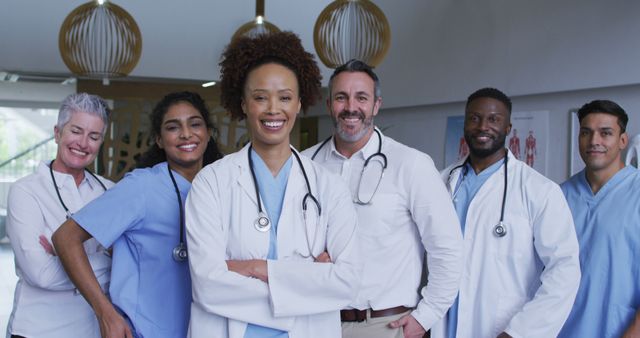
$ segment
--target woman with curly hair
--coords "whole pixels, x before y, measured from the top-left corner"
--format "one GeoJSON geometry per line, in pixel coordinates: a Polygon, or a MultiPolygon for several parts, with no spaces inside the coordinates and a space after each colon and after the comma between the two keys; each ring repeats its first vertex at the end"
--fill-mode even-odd
{"type": "Polygon", "coordinates": [[[298,153],[290,144],[290,134],[300,109],[305,110],[319,98],[320,74],[312,55],[305,51],[298,37],[292,33],[284,32],[252,38],[243,38],[231,43],[221,57],[221,96],[223,105],[235,119],[246,119],[251,141],[240,151],[204,168],[195,179],[186,204],[187,226],[193,295],[190,329],[191,337],[306,337],[339,337],[341,333],[339,310],[348,305],[355,294],[361,270],[355,233],[357,219],[347,187],[335,183],[338,178],[298,153]]]}
{"type": "Polygon", "coordinates": [[[166,95],[156,106],[150,116],[153,145],[142,157],[138,168],[124,177],[117,185],[76,213],[61,226],[53,236],[53,241],[61,261],[70,278],[93,309],[100,325],[102,337],[145,337],[184,338],[187,334],[191,296],[191,287],[184,229],[184,202],[194,177],[203,166],[222,157],[209,133],[214,127],[209,118],[209,113],[202,98],[194,92],[178,92],[166,95]],[[93,272],[89,268],[85,253],[81,250],[84,241],[92,237],[105,247],[113,247],[113,262],[109,289],[110,299],[102,291],[93,272]]]}

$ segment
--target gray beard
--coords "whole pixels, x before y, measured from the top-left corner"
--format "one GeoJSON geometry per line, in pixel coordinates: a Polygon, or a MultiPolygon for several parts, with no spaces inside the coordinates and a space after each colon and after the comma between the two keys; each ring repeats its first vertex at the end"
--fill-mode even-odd
{"type": "Polygon", "coordinates": [[[356,142],[360,140],[372,129],[373,125],[373,115],[369,119],[365,118],[363,122],[363,127],[358,133],[352,134],[340,128],[338,120],[332,117],[335,131],[338,137],[343,141],[351,143],[356,142]]]}

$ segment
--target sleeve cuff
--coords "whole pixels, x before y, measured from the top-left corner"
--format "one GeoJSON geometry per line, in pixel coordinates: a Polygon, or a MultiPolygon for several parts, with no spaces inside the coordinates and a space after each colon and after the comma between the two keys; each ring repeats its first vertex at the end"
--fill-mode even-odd
{"type": "Polygon", "coordinates": [[[436,315],[436,313],[429,309],[421,302],[415,310],[410,314],[418,321],[425,331],[430,329],[437,321],[441,319],[441,317],[436,315]]]}

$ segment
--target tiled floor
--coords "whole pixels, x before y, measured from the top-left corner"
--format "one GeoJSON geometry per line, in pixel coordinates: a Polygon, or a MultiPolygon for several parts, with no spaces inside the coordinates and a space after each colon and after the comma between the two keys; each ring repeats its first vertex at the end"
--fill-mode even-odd
{"type": "Polygon", "coordinates": [[[17,280],[17,276],[15,275],[14,260],[14,256],[11,248],[6,239],[0,242],[0,338],[5,335],[7,323],[12,309],[13,303],[14,291],[17,280]]]}

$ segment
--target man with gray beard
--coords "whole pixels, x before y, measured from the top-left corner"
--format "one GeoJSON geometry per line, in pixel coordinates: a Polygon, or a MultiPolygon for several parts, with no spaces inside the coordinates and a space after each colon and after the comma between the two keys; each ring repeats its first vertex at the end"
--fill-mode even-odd
{"type": "Polygon", "coordinates": [[[442,317],[453,301],[457,292],[461,273],[462,244],[460,227],[455,211],[432,160],[429,156],[383,135],[374,125],[374,118],[378,113],[382,103],[379,79],[371,67],[358,60],[352,60],[336,69],[330,79],[327,105],[334,124],[334,135],[323,142],[303,152],[345,180],[336,184],[348,184],[358,213],[358,232],[364,263],[360,290],[350,307],[341,311],[343,337],[349,338],[368,337],[422,337],[429,328],[442,317]],[[429,273],[427,285],[419,290],[425,252],[429,273]]]}

